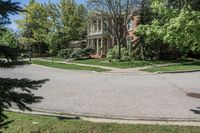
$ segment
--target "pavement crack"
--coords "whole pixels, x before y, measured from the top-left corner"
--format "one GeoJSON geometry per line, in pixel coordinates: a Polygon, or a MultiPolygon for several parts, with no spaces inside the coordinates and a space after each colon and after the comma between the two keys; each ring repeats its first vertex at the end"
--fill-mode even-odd
{"type": "Polygon", "coordinates": [[[164,77],[163,77],[160,75],[158,76],[164,81],[176,88],[183,92],[183,93],[187,94],[189,92],[187,92],[181,87],[180,87],[174,83],[168,80],[164,77]]]}

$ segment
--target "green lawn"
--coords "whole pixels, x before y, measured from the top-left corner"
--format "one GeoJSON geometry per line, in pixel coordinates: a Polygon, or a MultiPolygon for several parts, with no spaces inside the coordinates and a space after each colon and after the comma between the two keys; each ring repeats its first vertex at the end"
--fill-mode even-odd
{"type": "Polygon", "coordinates": [[[135,61],[119,62],[114,62],[116,61],[109,62],[109,60],[103,59],[89,59],[85,60],[82,60],[74,61],[75,63],[88,64],[94,65],[105,66],[119,68],[129,68],[140,67],[149,65],[149,63],[145,61],[135,61]]]}
{"type": "Polygon", "coordinates": [[[43,61],[37,60],[33,60],[32,63],[35,64],[44,66],[56,68],[67,69],[80,70],[95,71],[97,72],[108,71],[107,69],[104,69],[96,67],[81,66],[80,65],[70,64],[59,63],[53,62],[43,61]]]}
{"type": "Polygon", "coordinates": [[[104,123],[94,123],[77,119],[66,119],[55,117],[32,115],[16,113],[7,112],[4,114],[8,115],[9,119],[10,120],[14,120],[9,126],[7,129],[2,129],[3,132],[8,133],[200,133],[200,127],[184,126],[168,126],[162,125],[164,126],[154,125],[134,125],[126,124],[104,123]]]}
{"type": "Polygon", "coordinates": [[[175,61],[177,60],[167,61],[168,60],[164,61],[166,60],[156,61],[144,61],[136,60],[124,62],[110,62],[106,59],[88,59],[86,60],[82,60],[74,61],[75,63],[88,64],[95,65],[106,66],[120,68],[129,68],[140,67],[153,65],[160,64],[178,63],[179,62],[188,62],[188,60],[181,60],[175,61]]]}
{"type": "Polygon", "coordinates": [[[158,67],[154,66],[146,69],[144,69],[144,71],[153,72],[163,72],[176,71],[180,71],[195,70],[200,70],[200,62],[194,62],[196,63],[188,64],[184,64],[176,65],[168,66],[158,67]]]}

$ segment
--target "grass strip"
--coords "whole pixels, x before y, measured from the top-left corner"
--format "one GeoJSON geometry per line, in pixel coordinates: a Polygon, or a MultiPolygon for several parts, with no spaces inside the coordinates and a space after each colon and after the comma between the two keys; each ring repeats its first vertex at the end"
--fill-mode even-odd
{"type": "Polygon", "coordinates": [[[177,63],[181,63],[190,62],[187,60],[167,60],[151,61],[146,61],[138,60],[126,61],[122,62],[112,61],[111,62],[107,59],[87,59],[85,60],[80,60],[74,61],[75,63],[86,64],[94,65],[105,66],[119,68],[129,68],[142,67],[154,65],[164,64],[177,63]]]}
{"type": "Polygon", "coordinates": [[[64,69],[80,70],[93,71],[99,72],[108,71],[107,69],[99,68],[97,67],[83,66],[78,65],[74,64],[68,64],[60,63],[52,62],[37,60],[33,60],[32,63],[34,64],[50,67],[64,69]]]}
{"type": "Polygon", "coordinates": [[[6,129],[0,129],[0,131],[7,133],[199,133],[200,131],[200,127],[186,126],[177,126],[155,125],[135,125],[127,124],[105,123],[94,123],[77,119],[67,119],[56,117],[45,116],[35,115],[16,113],[9,112],[5,112],[9,119],[7,120],[13,120],[13,122],[9,124],[8,128],[6,129]]]}
{"type": "Polygon", "coordinates": [[[156,66],[150,67],[146,69],[144,69],[144,71],[153,72],[172,72],[185,71],[200,70],[200,62],[194,62],[196,63],[186,64],[173,65],[169,66],[162,66],[160,67],[156,66]]]}

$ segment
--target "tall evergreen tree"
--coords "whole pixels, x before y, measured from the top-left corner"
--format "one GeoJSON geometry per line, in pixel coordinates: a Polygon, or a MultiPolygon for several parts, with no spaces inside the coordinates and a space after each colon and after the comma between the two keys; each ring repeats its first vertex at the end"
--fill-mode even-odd
{"type": "MultiPolygon", "coordinates": [[[[136,58],[144,60],[147,60],[151,55],[151,51],[152,53],[153,49],[151,49],[151,45],[150,43],[146,43],[145,40],[145,36],[142,34],[137,34],[138,38],[138,40],[135,50],[134,50],[136,58]]],[[[142,0],[141,3],[139,15],[139,24],[142,25],[150,24],[152,22],[153,16],[152,10],[151,7],[151,0],[142,0]]],[[[155,45],[154,43],[153,45],[155,45]]]]}
{"type": "Polygon", "coordinates": [[[0,3],[0,24],[1,26],[6,24],[11,23],[9,16],[9,14],[15,14],[19,11],[22,11],[22,8],[20,7],[18,2],[11,2],[10,0],[4,1],[1,0],[0,3]]]}
{"type": "MultiPolygon", "coordinates": [[[[30,109],[27,105],[27,104],[31,104],[37,102],[39,102],[42,98],[43,97],[38,97],[33,94],[31,90],[36,90],[47,80],[33,81],[32,81],[28,79],[18,79],[4,78],[0,78],[0,128],[1,128],[8,124],[10,122],[5,122],[6,117],[3,113],[4,109],[9,109],[13,104],[17,105],[19,109],[26,110],[26,109],[30,110],[30,109]]],[[[2,69],[6,69],[15,67],[19,65],[23,65],[28,62],[21,60],[20,53],[22,51],[16,48],[10,48],[9,46],[1,45],[0,46],[0,68],[2,69]]],[[[0,1],[0,14],[1,22],[0,26],[10,23],[9,15],[10,13],[15,14],[19,12],[17,11],[22,11],[22,8],[20,8],[19,3],[14,3],[9,0],[7,1],[0,1]]]]}
{"type": "MultiPolygon", "coordinates": [[[[22,11],[22,8],[18,5],[21,3],[15,2],[14,3],[9,0],[7,1],[0,1],[0,31],[1,37],[6,30],[7,29],[3,26],[6,24],[9,24],[11,22],[9,16],[9,14],[16,14],[20,11],[22,11]]],[[[1,45],[0,46],[0,67],[10,67],[18,65],[20,65],[24,64],[24,61],[18,60],[19,58],[19,49],[11,48],[7,46],[1,45]],[[1,58],[5,58],[3,59],[1,58]],[[5,59],[6,58],[6,61],[5,59]]],[[[2,36],[1,39],[3,39],[2,36]]]]}

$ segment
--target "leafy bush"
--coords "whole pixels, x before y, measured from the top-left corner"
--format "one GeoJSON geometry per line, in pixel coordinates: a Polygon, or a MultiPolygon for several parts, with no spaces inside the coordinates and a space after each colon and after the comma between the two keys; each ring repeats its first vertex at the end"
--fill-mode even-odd
{"type": "MultiPolygon", "coordinates": [[[[108,51],[107,55],[106,55],[108,59],[113,59],[111,60],[116,59],[117,59],[118,55],[118,46],[116,46],[114,47],[108,51]]],[[[129,55],[129,51],[124,47],[122,47],[121,50],[121,61],[130,61],[131,59],[129,55]]]]}
{"type": "Polygon", "coordinates": [[[132,54],[131,52],[131,57],[135,59],[136,60],[161,60],[159,59],[166,60],[174,60],[181,57],[182,55],[179,51],[179,50],[174,47],[175,48],[173,48],[167,44],[163,44],[162,42],[157,41],[156,43],[156,41],[153,43],[146,44],[144,43],[138,43],[136,47],[134,48],[132,54]]]}
{"type": "Polygon", "coordinates": [[[84,51],[85,56],[90,56],[91,54],[95,54],[96,51],[94,49],[90,48],[85,48],[84,51]]]}
{"type": "Polygon", "coordinates": [[[81,59],[83,54],[83,49],[77,48],[76,49],[75,48],[71,54],[70,53],[70,58],[79,59],[81,59]]]}
{"type": "Polygon", "coordinates": [[[74,49],[73,51],[70,55],[71,58],[75,59],[90,58],[90,55],[95,53],[95,50],[91,48],[87,48],[83,49],[77,48],[78,49],[74,49]]]}
{"type": "Polygon", "coordinates": [[[73,49],[64,49],[60,51],[57,56],[58,58],[62,58],[66,59],[70,58],[70,56],[73,51],[73,49]]]}

